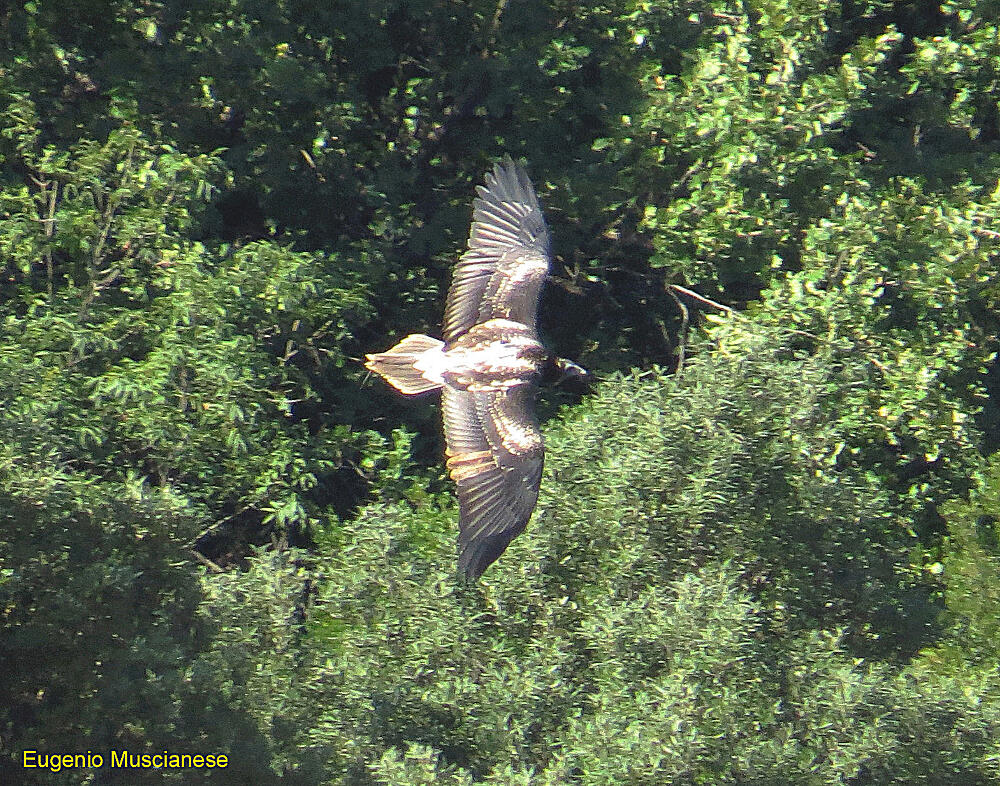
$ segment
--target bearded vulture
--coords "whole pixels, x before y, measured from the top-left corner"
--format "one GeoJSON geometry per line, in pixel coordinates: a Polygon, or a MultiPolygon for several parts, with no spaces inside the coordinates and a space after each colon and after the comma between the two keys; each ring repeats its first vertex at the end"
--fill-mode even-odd
{"type": "Polygon", "coordinates": [[[459,570],[471,579],[478,578],[525,528],[536,505],[543,465],[543,441],[534,412],[536,390],[543,377],[585,377],[582,367],[549,353],[541,344],[535,325],[540,292],[550,267],[549,237],[535,191],[523,168],[508,157],[485,176],[485,185],[477,188],[468,248],[457,263],[446,301],[442,341],[421,334],[410,335],[386,352],[367,355],[367,366],[403,394],[414,395],[441,388],[448,471],[457,485],[459,501],[459,570]]]}

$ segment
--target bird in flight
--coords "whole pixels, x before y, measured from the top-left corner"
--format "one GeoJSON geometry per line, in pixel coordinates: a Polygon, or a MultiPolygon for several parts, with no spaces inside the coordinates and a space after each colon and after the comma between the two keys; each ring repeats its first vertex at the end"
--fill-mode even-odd
{"type": "Polygon", "coordinates": [[[586,370],[545,350],[539,339],[535,321],[542,287],[550,265],[549,237],[535,191],[523,168],[508,157],[485,176],[485,185],[477,187],[468,247],[457,264],[446,300],[442,341],[425,335],[412,334],[384,353],[366,355],[366,366],[402,393],[412,395],[440,389],[448,471],[457,485],[459,501],[459,570],[470,578],[478,578],[525,528],[537,502],[544,457],[543,441],[534,412],[535,397],[541,380],[586,377],[586,370]]]}

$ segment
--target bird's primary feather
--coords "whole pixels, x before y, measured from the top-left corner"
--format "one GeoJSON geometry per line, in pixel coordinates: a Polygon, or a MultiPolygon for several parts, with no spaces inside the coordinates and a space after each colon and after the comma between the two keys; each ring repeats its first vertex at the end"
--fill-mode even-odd
{"type": "Polygon", "coordinates": [[[524,530],[536,505],[544,460],[542,436],[533,411],[541,371],[554,360],[537,339],[536,316],[541,288],[549,269],[549,238],[535,192],[524,170],[508,158],[485,176],[485,186],[478,186],[467,250],[456,266],[445,309],[443,350],[430,343],[435,339],[409,337],[388,352],[369,356],[368,366],[405,393],[442,387],[442,408],[448,471],[457,485],[459,502],[459,569],[475,579],[502,554],[512,540],[524,530]]]}
{"type": "Polygon", "coordinates": [[[542,437],[533,415],[535,389],[534,385],[521,385],[508,392],[474,392],[444,388],[442,404],[449,471],[458,488],[460,510],[459,531],[459,568],[474,578],[500,556],[512,540],[525,529],[536,504],[544,459],[542,437]]]}
{"type": "Polygon", "coordinates": [[[474,202],[473,220],[467,250],[457,264],[446,302],[443,337],[449,345],[473,326],[493,318],[503,318],[522,323],[534,330],[540,292],[549,268],[549,237],[535,192],[524,170],[508,159],[485,176],[486,185],[477,187],[478,196],[474,202]]]}

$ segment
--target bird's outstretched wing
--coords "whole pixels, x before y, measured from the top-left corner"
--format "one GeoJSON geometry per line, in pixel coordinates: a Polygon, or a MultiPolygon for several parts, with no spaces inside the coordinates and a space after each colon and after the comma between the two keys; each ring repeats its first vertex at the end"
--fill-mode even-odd
{"type": "Polygon", "coordinates": [[[507,392],[476,393],[444,387],[442,404],[449,471],[458,488],[460,509],[459,534],[459,569],[471,578],[477,578],[502,554],[512,540],[525,529],[536,504],[543,465],[542,437],[533,413],[535,390],[534,385],[521,385],[507,392]]]}
{"type": "Polygon", "coordinates": [[[549,269],[549,237],[534,189],[523,168],[508,157],[485,176],[485,186],[478,186],[467,250],[457,264],[447,298],[444,323],[444,340],[450,344],[475,324],[494,318],[510,319],[534,329],[540,291],[549,269]]]}

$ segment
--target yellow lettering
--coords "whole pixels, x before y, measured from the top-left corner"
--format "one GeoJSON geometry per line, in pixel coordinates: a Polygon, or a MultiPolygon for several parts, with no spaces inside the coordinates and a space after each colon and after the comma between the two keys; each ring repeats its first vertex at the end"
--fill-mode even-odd
{"type": "Polygon", "coordinates": [[[38,760],[37,751],[32,750],[30,751],[27,750],[23,752],[23,768],[38,768],[38,760]]]}
{"type": "MultiPolygon", "coordinates": [[[[225,754],[177,754],[165,750],[155,754],[133,754],[126,750],[110,750],[110,768],[154,768],[158,769],[171,768],[226,768],[229,764],[229,757],[225,754]]],[[[100,768],[104,766],[104,756],[89,751],[85,754],[41,754],[33,750],[25,750],[22,754],[22,767],[27,768],[46,768],[56,772],[72,767],[100,768]]]]}

